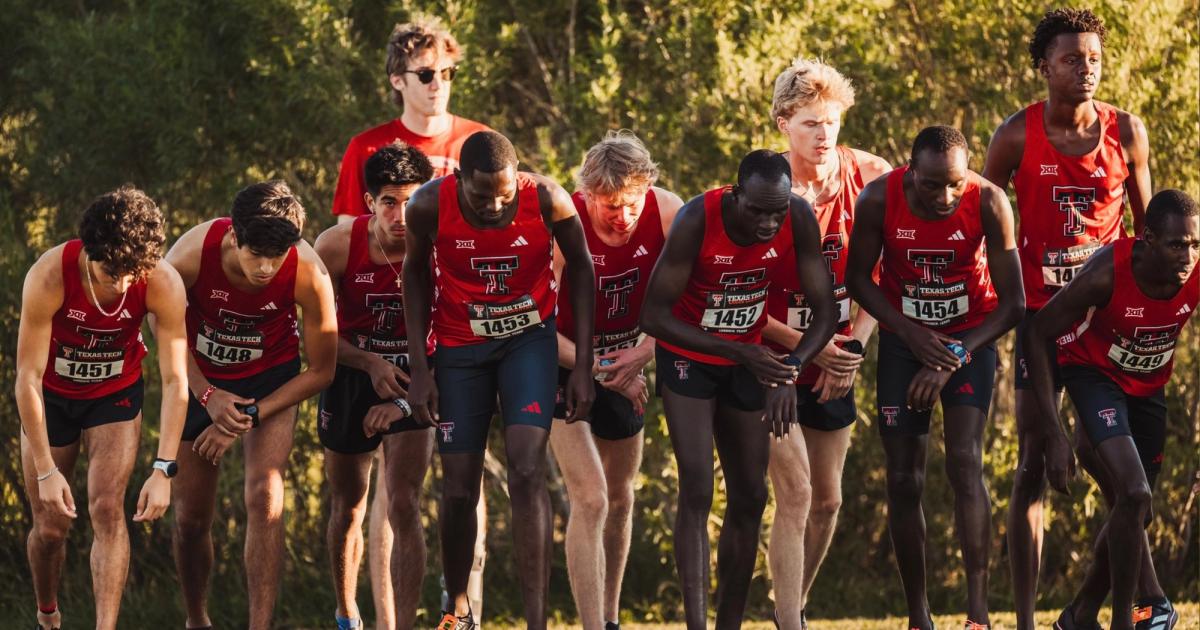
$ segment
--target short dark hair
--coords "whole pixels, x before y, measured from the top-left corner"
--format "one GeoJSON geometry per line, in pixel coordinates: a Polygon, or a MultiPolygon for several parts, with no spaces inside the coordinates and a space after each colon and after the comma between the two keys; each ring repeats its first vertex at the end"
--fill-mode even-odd
{"type": "Polygon", "coordinates": [[[101,264],[107,273],[114,276],[132,275],[136,278],[143,278],[153,271],[162,257],[165,242],[164,219],[156,203],[144,192],[128,184],[98,197],[84,210],[79,224],[78,233],[88,258],[101,264]]]}
{"type": "Polygon", "coordinates": [[[969,150],[968,144],[964,135],[956,128],[944,125],[937,125],[924,128],[919,132],[914,140],[911,151],[910,159],[915,165],[918,155],[924,151],[929,150],[939,153],[947,153],[959,146],[965,151],[969,150]]]}
{"type": "Polygon", "coordinates": [[[428,158],[418,149],[400,142],[380,148],[367,159],[364,168],[366,187],[372,197],[376,197],[385,186],[400,186],[425,183],[433,177],[433,168],[428,158]]]}
{"type": "Polygon", "coordinates": [[[1099,38],[1103,47],[1106,40],[1106,29],[1102,20],[1088,9],[1061,8],[1047,12],[1037,26],[1029,43],[1029,51],[1033,67],[1037,68],[1046,55],[1055,37],[1061,34],[1080,33],[1095,33],[1099,38]]]}
{"type": "Polygon", "coordinates": [[[1196,216],[1200,211],[1195,200],[1186,193],[1177,189],[1164,189],[1153,196],[1147,205],[1145,219],[1145,228],[1157,234],[1161,234],[1168,216],[1190,217],[1196,216]]]}
{"type": "Polygon", "coordinates": [[[768,181],[774,181],[781,177],[791,180],[791,168],[786,159],[778,152],[765,149],[759,149],[746,154],[741,161],[738,168],[737,181],[739,185],[743,185],[752,177],[756,176],[761,177],[768,181]]]}
{"type": "Polygon", "coordinates": [[[478,171],[489,173],[495,173],[501,171],[510,166],[515,168],[518,163],[514,147],[506,137],[496,131],[487,130],[476,132],[467,138],[462,146],[460,154],[460,170],[466,175],[478,171]]]}
{"type": "Polygon", "coordinates": [[[255,254],[276,258],[284,254],[301,239],[301,232],[305,219],[304,207],[283,180],[272,180],[247,186],[237,193],[232,205],[231,215],[234,232],[239,245],[247,247],[255,254]]]}

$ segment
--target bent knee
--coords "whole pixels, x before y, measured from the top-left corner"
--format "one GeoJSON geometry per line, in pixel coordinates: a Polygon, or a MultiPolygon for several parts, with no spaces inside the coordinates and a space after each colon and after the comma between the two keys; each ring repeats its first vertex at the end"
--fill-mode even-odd
{"type": "Polygon", "coordinates": [[[594,524],[603,522],[607,515],[609,508],[608,498],[604,492],[592,490],[570,494],[571,518],[579,518],[585,522],[594,524]]]}
{"type": "Polygon", "coordinates": [[[840,510],[842,503],[840,492],[834,495],[815,497],[810,507],[810,519],[825,522],[831,521],[836,517],[840,510]]]}
{"type": "Polygon", "coordinates": [[[105,495],[91,498],[89,502],[89,515],[93,528],[99,531],[111,528],[124,522],[124,507],[122,497],[118,496],[105,495]]]}
{"type": "Polygon", "coordinates": [[[888,470],[887,475],[887,488],[889,496],[894,500],[919,501],[923,492],[924,478],[924,472],[904,471],[896,471],[888,470]]]}
{"type": "Polygon", "coordinates": [[[51,545],[59,545],[64,544],[69,534],[71,525],[70,518],[43,515],[34,520],[33,534],[41,543],[51,545]]]}

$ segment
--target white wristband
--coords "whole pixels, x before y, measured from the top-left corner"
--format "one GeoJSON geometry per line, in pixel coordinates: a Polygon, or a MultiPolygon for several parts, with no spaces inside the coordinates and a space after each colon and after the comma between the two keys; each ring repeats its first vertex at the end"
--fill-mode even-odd
{"type": "Polygon", "coordinates": [[[54,473],[58,471],[57,466],[53,466],[49,471],[41,475],[37,476],[37,481],[40,482],[44,481],[50,478],[54,473]]]}

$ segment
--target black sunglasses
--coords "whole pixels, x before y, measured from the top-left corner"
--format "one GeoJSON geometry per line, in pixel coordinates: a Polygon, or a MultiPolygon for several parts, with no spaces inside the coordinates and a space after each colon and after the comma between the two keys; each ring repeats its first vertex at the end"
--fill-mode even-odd
{"type": "Polygon", "coordinates": [[[428,84],[432,82],[436,73],[439,74],[442,80],[448,82],[453,81],[458,71],[458,66],[449,66],[439,71],[427,68],[415,71],[409,70],[404,71],[407,74],[416,74],[418,79],[422,84],[428,84]]]}

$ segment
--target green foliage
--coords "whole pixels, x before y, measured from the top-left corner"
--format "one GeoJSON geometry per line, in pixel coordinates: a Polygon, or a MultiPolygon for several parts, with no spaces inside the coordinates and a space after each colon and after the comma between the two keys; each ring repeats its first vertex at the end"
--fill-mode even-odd
{"type": "MultiPolygon", "coordinates": [[[[11,392],[21,278],[37,253],[70,236],[80,208],[96,195],[128,180],[147,190],[168,213],[173,235],[226,209],[234,191],[262,177],[285,177],[306,200],[312,236],[331,222],[328,211],[341,154],[351,134],[395,115],[381,74],[390,25],[420,11],[443,16],[468,50],[456,88],[453,109],[510,134],[525,165],[569,183],[584,151],[609,128],[627,127],[640,134],[662,165],[662,183],[686,198],[731,179],[739,156],[758,146],[785,146],[769,115],[773,78],[795,55],[820,56],[854,79],[858,104],[847,115],[841,141],[901,163],[916,130],[933,123],[954,123],[967,133],[979,169],[990,133],[1005,117],[1044,93],[1027,57],[1026,42],[1045,5],[1025,0],[995,2],[843,0],[745,4],[710,0],[635,2],[450,1],[250,0],[234,3],[139,0],[57,3],[12,0],[0,15],[0,285],[7,289],[0,299],[0,382],[11,392]]],[[[1194,0],[1115,0],[1099,8],[1111,30],[1100,97],[1140,115],[1150,130],[1154,184],[1200,194],[1200,61],[1196,36],[1200,9],[1194,0]]],[[[883,455],[873,429],[875,365],[870,360],[857,390],[861,416],[845,471],[845,499],[836,540],[812,595],[814,609],[871,617],[903,611],[885,523],[883,455]]],[[[1200,443],[1200,340],[1193,326],[1183,337],[1168,395],[1170,414],[1167,459],[1155,496],[1156,521],[1150,532],[1161,579],[1173,599],[1197,599],[1197,448],[1200,443]]],[[[623,607],[634,620],[678,620],[681,612],[671,550],[677,476],[658,406],[651,406],[623,607]]],[[[283,623],[327,622],[333,602],[323,536],[327,499],[311,404],[303,406],[288,474],[288,564],[278,616],[283,623]]],[[[1071,497],[1049,499],[1041,601],[1059,606],[1079,582],[1106,509],[1096,491],[1080,480],[1071,497]]],[[[28,614],[32,597],[23,543],[30,521],[20,478],[17,414],[11,398],[0,398],[0,412],[8,419],[0,439],[7,453],[0,472],[0,615],[28,614]]],[[[1010,336],[1001,341],[1000,381],[984,449],[994,513],[990,598],[995,609],[1012,605],[1003,535],[1016,456],[1010,336]]],[[[169,549],[169,524],[131,528],[133,559],[123,621],[131,627],[178,624],[181,612],[169,549]]],[[[961,611],[964,579],[953,531],[952,497],[944,476],[939,419],[935,421],[926,498],[931,601],[936,611],[961,611]]],[[[216,619],[243,619],[241,453],[234,450],[223,464],[211,601],[216,619]]],[[[503,479],[488,477],[487,492],[492,507],[487,603],[488,617],[516,620],[520,612],[503,479]]],[[[70,539],[62,600],[80,626],[91,614],[85,517],[70,539]]],[[[430,567],[423,605],[437,612],[436,482],[430,481],[425,505],[430,567]]],[[[568,620],[574,613],[559,543],[550,606],[568,620]]],[[[156,393],[147,400],[146,438],[129,500],[147,470],[157,425],[156,393]]],[[[752,592],[752,615],[764,619],[770,609],[765,562],[761,561],[752,592]]],[[[560,479],[554,478],[556,540],[561,544],[566,505],[560,479]]],[[[718,495],[712,520],[714,535],[724,506],[718,495]]],[[[364,576],[359,605],[371,609],[364,576]]],[[[74,476],[82,499],[84,466],[74,476]]]]}

